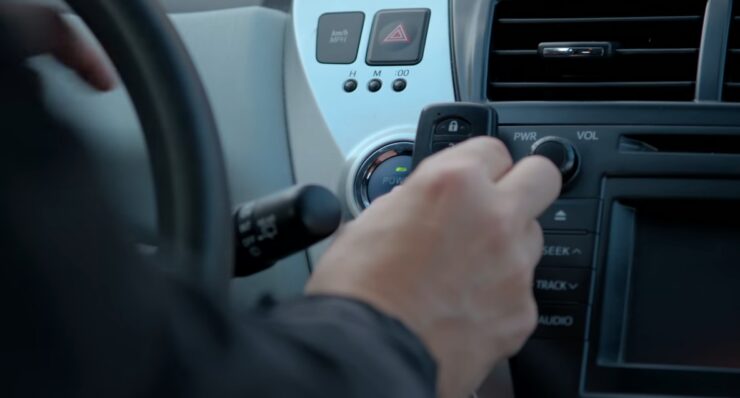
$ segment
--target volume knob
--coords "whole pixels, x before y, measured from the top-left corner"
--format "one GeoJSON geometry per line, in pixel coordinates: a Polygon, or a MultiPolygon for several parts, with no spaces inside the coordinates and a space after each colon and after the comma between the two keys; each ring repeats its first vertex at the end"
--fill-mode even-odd
{"type": "Polygon", "coordinates": [[[542,156],[552,161],[560,171],[563,179],[563,185],[571,183],[578,173],[580,166],[580,157],[576,148],[573,143],[566,139],[559,137],[550,136],[542,138],[533,144],[529,155],[537,155],[542,156]]]}

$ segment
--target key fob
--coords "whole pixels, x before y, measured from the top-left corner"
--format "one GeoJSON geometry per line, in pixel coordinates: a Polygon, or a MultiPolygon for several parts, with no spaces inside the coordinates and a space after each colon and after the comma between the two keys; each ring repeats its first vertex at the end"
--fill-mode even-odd
{"type": "Polygon", "coordinates": [[[476,136],[489,136],[496,137],[498,124],[497,115],[494,109],[488,105],[468,103],[450,103],[429,106],[422,111],[418,127],[414,149],[412,169],[417,167],[427,157],[476,136]]]}

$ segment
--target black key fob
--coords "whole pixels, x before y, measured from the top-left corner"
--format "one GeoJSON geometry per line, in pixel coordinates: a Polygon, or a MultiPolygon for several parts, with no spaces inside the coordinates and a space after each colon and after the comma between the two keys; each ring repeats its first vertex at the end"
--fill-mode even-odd
{"type": "Polygon", "coordinates": [[[488,105],[468,103],[449,103],[429,106],[423,110],[419,121],[413,156],[413,168],[417,167],[426,157],[476,136],[488,136],[497,137],[497,115],[494,109],[488,105]]]}

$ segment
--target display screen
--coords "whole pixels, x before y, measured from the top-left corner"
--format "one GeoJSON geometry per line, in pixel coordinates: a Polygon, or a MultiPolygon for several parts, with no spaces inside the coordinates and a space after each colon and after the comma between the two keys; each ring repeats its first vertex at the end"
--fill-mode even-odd
{"type": "Polygon", "coordinates": [[[634,210],[634,238],[632,246],[633,254],[628,278],[625,320],[622,333],[622,360],[626,363],[740,369],[740,201],[629,201],[622,204],[634,210]]]}

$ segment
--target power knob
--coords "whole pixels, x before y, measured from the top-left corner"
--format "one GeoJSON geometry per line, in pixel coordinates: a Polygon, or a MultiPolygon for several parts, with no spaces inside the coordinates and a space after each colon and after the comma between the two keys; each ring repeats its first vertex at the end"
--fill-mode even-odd
{"type": "Polygon", "coordinates": [[[580,157],[576,148],[572,142],[566,139],[559,137],[550,136],[542,138],[533,144],[529,155],[537,155],[542,156],[550,160],[557,166],[561,173],[563,180],[563,185],[571,183],[578,173],[580,166],[580,157]]]}

